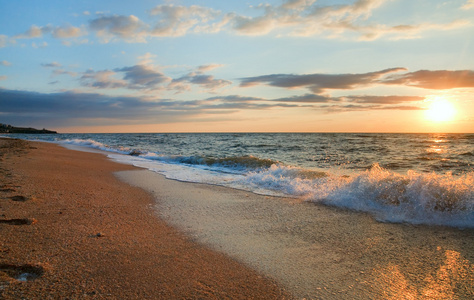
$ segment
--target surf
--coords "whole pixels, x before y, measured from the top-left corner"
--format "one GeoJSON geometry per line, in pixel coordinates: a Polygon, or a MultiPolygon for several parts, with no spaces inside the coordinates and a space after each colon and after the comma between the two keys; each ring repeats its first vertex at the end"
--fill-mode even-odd
{"type": "Polygon", "coordinates": [[[474,173],[472,169],[472,135],[445,135],[441,136],[401,134],[369,134],[365,135],[351,134],[234,134],[78,134],[55,136],[54,141],[60,144],[80,146],[104,151],[114,160],[148,169],[175,180],[226,186],[259,194],[296,198],[309,202],[323,204],[350,210],[369,213],[382,222],[451,226],[459,228],[474,228],[474,173]],[[439,148],[443,150],[435,153],[428,152],[439,148]],[[387,149],[398,154],[395,158],[387,149]],[[385,149],[378,152],[372,149],[385,149]],[[441,140],[444,148],[440,148],[441,140]]]}

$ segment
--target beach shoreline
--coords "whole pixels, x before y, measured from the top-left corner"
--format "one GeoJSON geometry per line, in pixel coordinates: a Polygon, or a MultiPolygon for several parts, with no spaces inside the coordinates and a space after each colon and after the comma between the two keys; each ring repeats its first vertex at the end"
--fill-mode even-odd
{"type": "Polygon", "coordinates": [[[54,144],[22,142],[19,147],[28,153],[10,153],[1,160],[4,176],[18,185],[3,186],[1,207],[4,220],[22,217],[33,219],[36,223],[30,226],[15,226],[0,223],[0,231],[7,233],[0,252],[5,275],[12,274],[9,265],[38,267],[38,278],[25,282],[3,277],[0,292],[8,299],[21,295],[52,295],[75,297],[108,298],[202,298],[210,299],[235,298],[274,299],[278,298],[341,299],[471,299],[474,294],[474,231],[438,226],[424,226],[378,222],[370,215],[292,199],[264,196],[223,187],[174,181],[150,171],[112,162],[102,155],[68,150],[54,144]],[[89,182],[79,188],[65,175],[69,172],[89,182]],[[27,201],[12,201],[14,195],[24,195],[27,201]],[[19,230],[31,240],[16,239],[19,230]],[[84,201],[73,203],[79,193],[84,201]],[[59,186],[52,182],[66,178],[59,186]],[[67,270],[72,268],[83,273],[76,274],[67,270]],[[160,268],[149,268],[149,263],[154,263],[160,268]],[[145,282],[151,277],[155,278],[153,284],[145,282]],[[132,282],[120,282],[124,277],[132,282]],[[172,244],[177,235],[179,242],[172,244]],[[126,249],[129,253],[117,253],[126,249]]]}
{"type": "Polygon", "coordinates": [[[472,242],[474,231],[469,229],[462,230],[451,227],[385,223],[376,221],[372,215],[303,201],[298,199],[266,196],[219,186],[171,181],[159,174],[146,170],[117,172],[117,176],[132,185],[140,187],[154,195],[160,217],[200,243],[230,256],[275,279],[298,299],[471,299],[474,294],[474,248],[472,242]]]}
{"type": "Polygon", "coordinates": [[[2,138],[0,142],[2,184],[0,197],[0,298],[5,299],[153,299],[265,299],[272,298],[287,299],[292,298],[271,279],[234,260],[223,254],[209,249],[194,242],[183,234],[166,224],[155,215],[153,198],[142,189],[131,187],[115,178],[113,172],[137,169],[132,166],[112,162],[103,155],[69,150],[58,145],[2,138]]]}

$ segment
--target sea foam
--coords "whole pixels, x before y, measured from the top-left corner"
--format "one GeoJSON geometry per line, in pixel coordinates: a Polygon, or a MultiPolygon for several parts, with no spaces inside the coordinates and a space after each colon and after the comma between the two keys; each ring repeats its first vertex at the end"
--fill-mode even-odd
{"type": "Polygon", "coordinates": [[[412,171],[408,171],[406,175],[401,175],[384,169],[375,164],[371,169],[349,178],[332,178],[317,186],[310,192],[306,196],[309,201],[319,202],[345,208],[372,213],[379,221],[392,222],[405,222],[415,224],[444,225],[465,228],[474,228],[474,172],[455,177],[448,173],[442,175],[433,173],[423,174],[412,171]]]}
{"type": "Polygon", "coordinates": [[[168,178],[183,181],[220,185],[268,195],[300,198],[310,202],[314,202],[372,214],[378,221],[387,222],[452,226],[462,228],[474,228],[474,172],[465,172],[460,175],[421,172],[410,170],[403,174],[386,169],[375,163],[365,171],[351,170],[336,167],[320,169],[314,169],[290,166],[273,159],[260,158],[251,155],[214,157],[201,155],[171,155],[119,146],[112,146],[90,139],[69,139],[61,142],[113,152],[109,156],[115,160],[145,168],[164,175],[168,178]]]}

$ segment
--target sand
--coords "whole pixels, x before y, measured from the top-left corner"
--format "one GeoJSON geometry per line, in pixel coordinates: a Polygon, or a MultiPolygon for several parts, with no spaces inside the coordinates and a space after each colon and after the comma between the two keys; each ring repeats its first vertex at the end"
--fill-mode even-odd
{"type": "Polygon", "coordinates": [[[0,200],[0,227],[0,291],[6,299],[45,297],[57,298],[186,299],[280,299],[284,298],[331,299],[474,299],[474,231],[437,226],[379,223],[370,215],[303,202],[299,200],[264,196],[222,187],[173,181],[152,172],[110,162],[102,155],[67,150],[55,145],[30,143],[35,149],[29,149],[26,143],[19,147],[27,152],[3,154],[2,171],[5,181],[0,200]],[[13,278],[22,266],[34,279],[23,281],[13,278]],[[2,221],[23,220],[31,225],[13,225],[2,221]]]}
{"type": "Polygon", "coordinates": [[[286,299],[291,297],[272,280],[222,253],[204,247],[168,225],[155,214],[153,198],[143,190],[121,182],[114,176],[114,172],[134,169],[134,167],[110,162],[104,155],[68,150],[53,144],[1,139],[0,147],[0,299],[286,299]]]}
{"type": "Polygon", "coordinates": [[[272,277],[297,298],[318,299],[474,299],[474,231],[443,227],[417,226],[405,224],[391,224],[378,222],[371,215],[304,202],[300,200],[264,196],[222,187],[172,181],[152,171],[121,171],[116,176],[134,185],[139,186],[154,194],[157,202],[157,209],[162,219],[208,247],[225,253],[263,273],[272,277]]]}

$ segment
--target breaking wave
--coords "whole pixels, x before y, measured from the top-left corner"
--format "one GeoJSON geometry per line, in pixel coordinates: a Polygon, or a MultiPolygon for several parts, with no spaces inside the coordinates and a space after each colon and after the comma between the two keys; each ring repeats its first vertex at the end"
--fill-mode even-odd
{"type": "Polygon", "coordinates": [[[282,195],[302,197],[306,200],[373,214],[380,221],[387,222],[453,226],[463,228],[474,228],[474,172],[467,173],[457,177],[451,174],[421,173],[410,171],[403,175],[384,169],[375,163],[370,169],[350,176],[339,176],[329,173],[311,178],[306,178],[300,175],[301,169],[272,165],[274,166],[263,172],[251,173],[243,180],[261,194],[266,190],[278,192],[282,195]]]}
{"type": "Polygon", "coordinates": [[[141,157],[146,159],[155,160],[168,163],[203,166],[228,169],[234,172],[245,172],[248,170],[257,170],[267,168],[280,162],[269,159],[262,159],[251,155],[223,157],[198,156],[165,155],[142,150],[119,146],[112,146],[89,139],[69,139],[67,140],[63,140],[62,143],[91,148],[109,152],[141,157]]]}
{"type": "Polygon", "coordinates": [[[172,179],[220,185],[246,190],[261,194],[303,198],[307,201],[370,213],[378,220],[384,222],[453,226],[460,228],[474,228],[474,172],[465,172],[461,175],[432,173],[422,173],[412,170],[402,174],[386,169],[376,164],[363,171],[345,170],[333,168],[318,170],[286,165],[276,160],[256,157],[251,155],[220,157],[193,155],[167,155],[155,152],[118,146],[112,146],[89,139],[72,139],[61,141],[64,143],[93,148],[120,154],[113,155],[113,159],[146,168],[162,174],[172,179]]]}
{"type": "Polygon", "coordinates": [[[124,154],[131,154],[134,150],[131,149],[126,147],[115,147],[96,141],[92,139],[67,139],[59,141],[60,144],[72,145],[90,148],[104,151],[117,153],[124,154]]]}
{"type": "Polygon", "coordinates": [[[141,157],[156,160],[163,162],[182,164],[192,166],[202,166],[219,169],[222,171],[228,171],[234,173],[244,173],[250,169],[254,169],[258,170],[267,168],[279,162],[268,159],[261,159],[250,155],[248,156],[239,156],[218,158],[203,156],[171,156],[151,154],[149,153],[141,157]]]}

